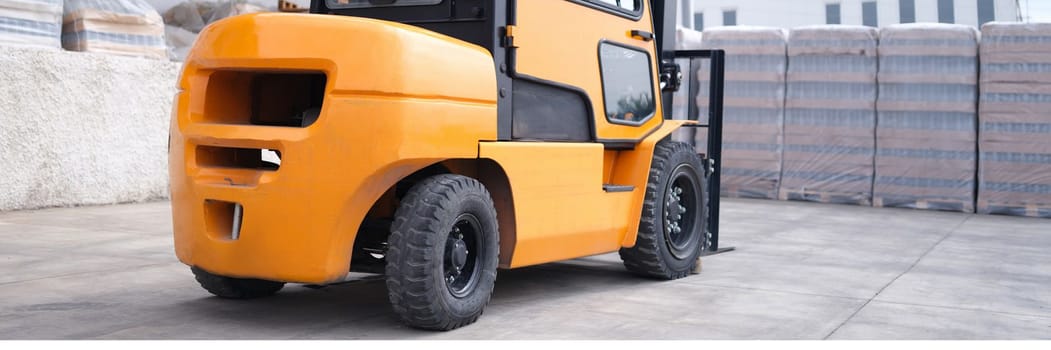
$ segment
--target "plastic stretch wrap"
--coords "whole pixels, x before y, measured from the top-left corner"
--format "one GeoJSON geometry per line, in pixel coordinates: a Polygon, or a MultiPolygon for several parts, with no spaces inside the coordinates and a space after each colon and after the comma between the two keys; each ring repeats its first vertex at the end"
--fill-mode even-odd
{"type": "Polygon", "coordinates": [[[266,7],[249,3],[244,0],[201,1],[184,1],[169,9],[162,16],[166,27],[165,34],[172,59],[178,61],[185,60],[199,32],[209,24],[222,19],[243,14],[269,11],[266,7]]]}
{"type": "Polygon", "coordinates": [[[165,29],[163,21],[160,16],[152,6],[143,0],[65,0],[62,45],[68,50],[94,52],[164,59],[168,58],[168,50],[165,41],[165,29]]]}
{"type": "Polygon", "coordinates": [[[822,202],[867,205],[871,203],[875,141],[877,56],[878,31],[874,28],[853,26],[817,26],[792,29],[788,40],[789,67],[788,67],[782,179],[780,190],[780,199],[817,201],[822,202]]]}
{"type": "Polygon", "coordinates": [[[62,14],[63,0],[2,0],[0,4],[0,44],[12,46],[25,46],[55,48],[61,48],[60,39],[62,24],[62,14]]]}
{"type": "Polygon", "coordinates": [[[975,187],[977,126],[978,32],[971,26],[943,24],[906,24],[881,28],[879,46],[879,95],[877,105],[878,118],[876,137],[875,179],[873,189],[873,205],[880,206],[974,212],[974,191],[975,187]]]}
{"type": "MultiPolygon", "coordinates": [[[[722,172],[722,192],[725,196],[776,199],[780,180],[785,96],[785,77],[788,63],[786,53],[786,35],[784,29],[742,26],[713,28],[705,31],[701,43],[701,49],[722,49],[726,51],[724,91],[722,172]]],[[[696,74],[700,84],[696,101],[702,122],[707,122],[709,103],[710,61],[704,60],[696,74]]],[[[706,134],[699,132],[696,141],[702,151],[706,145],[706,134]]]]}
{"type": "Polygon", "coordinates": [[[1003,214],[1051,218],[1051,24],[1025,24],[991,23],[982,27],[982,41],[980,49],[981,64],[979,122],[979,162],[978,212],[985,214],[1003,214]]]}

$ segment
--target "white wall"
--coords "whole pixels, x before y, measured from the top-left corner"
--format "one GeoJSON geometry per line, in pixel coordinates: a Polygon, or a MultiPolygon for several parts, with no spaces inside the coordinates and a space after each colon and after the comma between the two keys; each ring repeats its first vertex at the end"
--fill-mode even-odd
{"type": "MultiPolygon", "coordinates": [[[[692,2],[693,11],[703,11],[706,27],[722,26],[722,11],[729,9],[737,9],[737,25],[750,25],[771,26],[787,28],[826,23],[825,5],[831,3],[839,3],[841,7],[841,20],[843,24],[862,25],[862,2],[871,0],[679,0],[692,2]]],[[[978,26],[977,0],[954,0],[956,23],[978,26]]],[[[878,23],[882,26],[899,23],[900,19],[899,0],[877,0],[878,23]]],[[[937,0],[915,0],[917,22],[938,22],[937,0]]],[[[996,21],[1017,21],[1018,10],[1015,0],[996,0],[996,21]]]]}
{"type": "Polygon", "coordinates": [[[0,45],[0,116],[0,201],[0,211],[60,206],[94,205],[162,199],[168,197],[167,142],[171,106],[180,64],[165,61],[46,49],[21,49],[0,45]]]}

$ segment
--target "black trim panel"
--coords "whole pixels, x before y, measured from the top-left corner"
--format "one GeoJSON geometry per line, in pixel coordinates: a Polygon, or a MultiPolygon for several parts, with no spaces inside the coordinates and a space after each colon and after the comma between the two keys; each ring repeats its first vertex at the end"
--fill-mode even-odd
{"type": "Polygon", "coordinates": [[[515,88],[512,94],[513,125],[512,136],[513,140],[535,140],[559,142],[590,142],[593,138],[593,111],[586,95],[575,89],[544,82],[538,82],[528,79],[519,79],[514,83],[515,88]]]}

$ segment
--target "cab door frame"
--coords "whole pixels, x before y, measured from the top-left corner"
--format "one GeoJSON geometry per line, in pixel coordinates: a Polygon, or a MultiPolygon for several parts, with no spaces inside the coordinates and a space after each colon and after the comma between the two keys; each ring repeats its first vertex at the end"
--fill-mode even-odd
{"type": "MultiPolygon", "coordinates": [[[[501,65],[501,73],[506,73],[512,80],[510,95],[518,88],[514,83],[520,81],[541,84],[575,94],[584,100],[588,114],[589,142],[603,143],[607,149],[633,149],[638,142],[662,127],[664,111],[658,72],[659,52],[654,39],[650,1],[634,0],[637,10],[634,14],[597,0],[545,0],[519,1],[509,0],[508,5],[508,24],[504,29],[507,64],[506,72],[501,65]],[[599,48],[604,42],[645,52],[648,57],[651,87],[650,92],[654,111],[641,123],[612,122],[606,118],[606,107],[599,55],[599,48]],[[571,61],[575,59],[585,72],[577,74],[564,72],[552,73],[559,69],[542,66],[563,63],[563,59],[571,61]],[[574,33],[568,33],[550,23],[574,23],[574,33]],[[594,28],[597,26],[604,28],[589,32],[590,38],[581,36],[579,28],[594,28]],[[580,11],[596,11],[585,16],[570,17],[580,11]],[[561,44],[555,40],[568,41],[561,44]],[[587,50],[586,55],[578,50],[587,50]],[[590,21],[583,24],[578,21],[590,21]]],[[[514,119],[515,115],[513,108],[511,114],[500,118],[514,119]]],[[[501,136],[508,134],[513,141],[513,132],[500,132],[501,136]]],[[[512,123],[500,122],[501,127],[512,123]]]]}

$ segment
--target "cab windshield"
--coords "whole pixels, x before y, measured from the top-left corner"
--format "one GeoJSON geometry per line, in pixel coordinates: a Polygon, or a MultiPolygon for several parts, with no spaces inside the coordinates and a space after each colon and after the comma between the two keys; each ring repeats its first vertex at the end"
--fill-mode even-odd
{"type": "Polygon", "coordinates": [[[326,0],[327,8],[334,9],[362,8],[373,7],[405,6],[426,5],[433,5],[441,3],[443,0],[326,0]]]}

